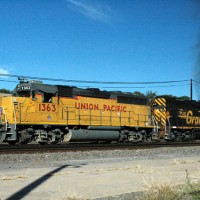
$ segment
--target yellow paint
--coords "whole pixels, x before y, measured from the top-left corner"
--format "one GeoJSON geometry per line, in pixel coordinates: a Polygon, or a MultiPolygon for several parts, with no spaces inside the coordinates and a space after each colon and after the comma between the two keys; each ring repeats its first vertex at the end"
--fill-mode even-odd
{"type": "Polygon", "coordinates": [[[37,95],[36,100],[26,97],[0,97],[0,107],[3,108],[9,123],[26,124],[30,124],[41,125],[45,124],[58,125],[70,125],[74,126],[78,125],[107,126],[120,126],[143,127],[149,127],[151,126],[150,122],[151,120],[148,114],[148,107],[144,105],[122,104],[117,103],[116,99],[106,99],[83,97],[71,98],[53,97],[52,103],[43,103],[41,95],[37,95]]]}

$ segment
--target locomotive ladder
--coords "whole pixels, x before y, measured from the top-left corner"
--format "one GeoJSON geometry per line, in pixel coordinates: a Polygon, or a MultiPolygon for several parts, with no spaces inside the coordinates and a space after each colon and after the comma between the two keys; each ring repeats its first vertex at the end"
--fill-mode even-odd
{"type": "Polygon", "coordinates": [[[1,122],[3,125],[2,117],[3,115],[4,119],[5,127],[5,131],[7,131],[8,127],[8,122],[7,117],[5,111],[3,107],[0,107],[0,114],[1,122]]]}

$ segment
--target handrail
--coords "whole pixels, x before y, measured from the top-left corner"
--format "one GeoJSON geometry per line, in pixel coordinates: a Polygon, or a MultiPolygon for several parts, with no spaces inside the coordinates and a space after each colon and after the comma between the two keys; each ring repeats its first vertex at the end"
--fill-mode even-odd
{"type": "MultiPolygon", "coordinates": [[[[79,124],[80,125],[82,117],[88,117],[89,124],[91,125],[92,121],[99,121],[99,124],[102,125],[103,118],[104,119],[109,118],[107,122],[109,121],[111,126],[114,122],[114,119],[119,119],[120,126],[123,121],[123,119],[127,119],[127,122],[129,126],[132,124],[136,123],[138,126],[142,123],[148,122],[149,118],[149,115],[141,114],[137,114],[133,111],[129,111],[129,115],[127,116],[122,117],[121,112],[119,116],[114,116],[110,114],[111,115],[104,116],[102,115],[102,111],[100,108],[100,114],[93,114],[92,116],[91,109],[90,111],[89,109],[87,114],[80,114],[80,109],[78,109],[78,114],[76,114],[77,119],[79,124]],[[134,114],[136,118],[134,120],[134,114]],[[94,116],[95,120],[92,119],[94,116]],[[96,119],[97,118],[99,119],[96,119]]],[[[63,102],[62,104],[62,108],[67,112],[67,119],[68,123],[70,120],[69,118],[70,108],[72,109],[76,107],[72,107],[64,106],[63,102]]],[[[146,124],[145,125],[146,127],[146,124]]]]}
{"type": "MultiPolygon", "coordinates": [[[[155,116],[152,115],[153,126],[157,127],[156,128],[156,132],[158,132],[158,124],[156,120],[155,121],[155,116]],[[155,125],[154,126],[154,124],[155,124],[155,125]]],[[[154,129],[155,131],[155,128],[154,129]]]]}
{"type": "Polygon", "coordinates": [[[14,119],[14,123],[15,127],[14,125],[15,129],[16,131],[16,123],[17,125],[16,114],[15,105],[18,105],[14,102],[13,101],[14,110],[13,108],[14,119]]]}

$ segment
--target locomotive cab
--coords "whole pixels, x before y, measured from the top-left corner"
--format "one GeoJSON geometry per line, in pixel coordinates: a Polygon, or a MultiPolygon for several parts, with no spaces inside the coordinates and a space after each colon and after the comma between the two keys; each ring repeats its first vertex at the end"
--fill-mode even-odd
{"type": "Polygon", "coordinates": [[[20,97],[27,97],[32,98],[32,101],[39,101],[45,103],[52,103],[53,101],[53,97],[56,97],[57,91],[56,87],[44,84],[40,81],[30,81],[24,82],[26,81],[20,81],[20,84],[18,84],[13,93],[13,96],[20,97]]]}
{"type": "MultiPolygon", "coordinates": [[[[0,101],[0,109],[2,114],[0,118],[1,123],[0,132],[0,137],[1,141],[5,141],[11,144],[18,142],[23,143],[27,143],[33,140],[36,140],[40,143],[45,143],[49,138],[47,137],[50,125],[58,120],[58,112],[57,103],[58,105],[57,89],[55,86],[47,85],[39,81],[28,81],[20,80],[20,83],[18,84],[13,92],[12,96],[8,97],[2,97],[0,101]]],[[[62,134],[60,130],[58,132],[56,129],[56,136],[54,133],[50,133],[53,143],[60,139],[62,134]]]]}

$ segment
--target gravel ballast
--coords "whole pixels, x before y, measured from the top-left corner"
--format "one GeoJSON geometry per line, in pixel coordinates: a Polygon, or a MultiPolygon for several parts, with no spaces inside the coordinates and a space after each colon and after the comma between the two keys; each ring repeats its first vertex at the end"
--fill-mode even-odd
{"type": "Polygon", "coordinates": [[[143,159],[141,160],[150,159],[152,160],[159,159],[183,157],[198,156],[200,155],[200,146],[191,147],[185,147],[161,148],[133,150],[116,150],[94,151],[84,151],[70,152],[50,153],[46,153],[12,154],[0,154],[0,158],[1,168],[5,168],[10,167],[15,168],[20,167],[39,167],[54,166],[59,164],[61,165],[67,161],[82,160],[86,160],[89,162],[97,163],[108,162],[113,162],[117,160],[134,160],[143,159]],[[43,162],[36,162],[41,161],[43,162]],[[35,163],[35,165],[32,164],[35,163]]]}

